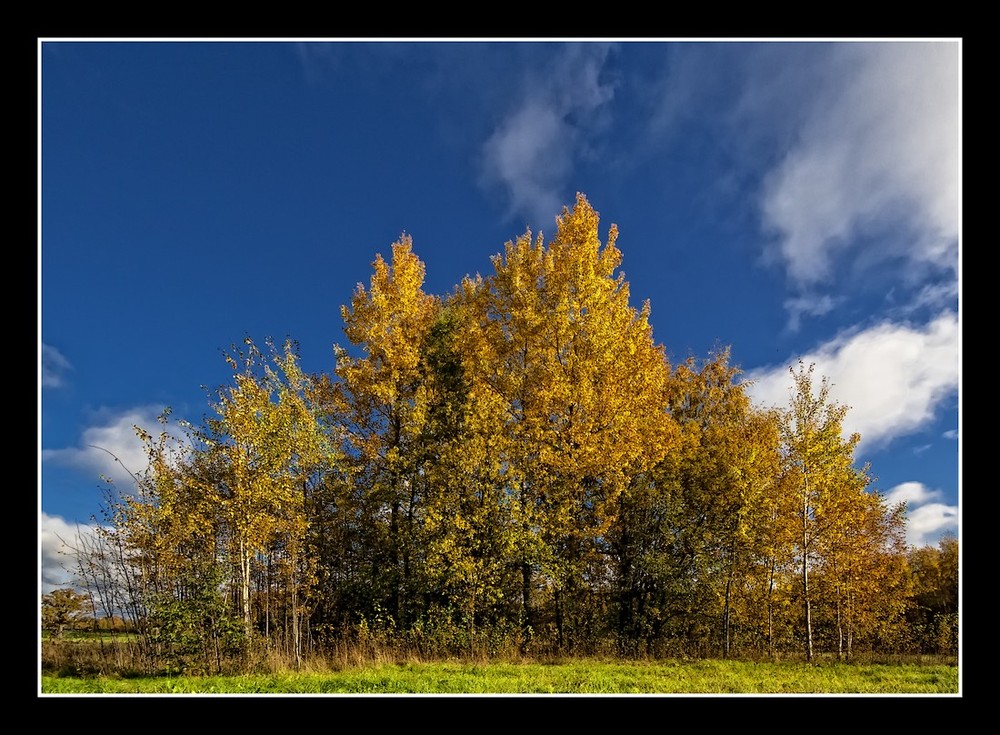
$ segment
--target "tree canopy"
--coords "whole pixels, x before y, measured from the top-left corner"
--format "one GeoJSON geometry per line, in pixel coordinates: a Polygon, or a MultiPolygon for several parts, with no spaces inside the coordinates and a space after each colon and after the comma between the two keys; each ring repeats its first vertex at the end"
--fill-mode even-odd
{"type": "Polygon", "coordinates": [[[261,349],[250,339],[226,353],[233,379],[210,400],[213,413],[178,452],[140,426],[151,462],[136,491],[116,507],[108,540],[123,549],[94,594],[125,590],[134,623],[150,650],[209,667],[224,650],[239,656],[259,640],[293,653],[377,635],[422,650],[470,652],[500,650],[754,656],[820,648],[850,658],[852,651],[925,647],[905,634],[917,570],[916,599],[941,612],[925,626],[951,629],[952,596],[939,601],[941,569],[958,563],[905,549],[903,509],[889,507],[853,454],[859,438],[842,436],[846,408],[832,401],[826,379],[814,385],[812,365],[793,369],[787,407],[755,407],[728,349],[673,365],[653,336],[650,303],[633,306],[614,224],[602,239],[599,215],[581,193],[572,209],[564,208],[551,241],[527,231],[492,258],[492,274],[465,278],[447,295],[424,293],[425,268],[407,235],[391,245],[391,258],[376,257],[368,286],[361,283],[341,310],[348,347],[334,346],[335,365],[327,375],[302,372],[295,342],[261,349]]]}

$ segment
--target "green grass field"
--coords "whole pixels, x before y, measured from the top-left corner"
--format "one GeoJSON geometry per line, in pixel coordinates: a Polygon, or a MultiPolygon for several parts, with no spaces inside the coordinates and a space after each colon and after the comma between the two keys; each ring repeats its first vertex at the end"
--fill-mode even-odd
{"type": "Polygon", "coordinates": [[[41,694],[172,694],[585,694],[589,695],[638,694],[959,694],[958,666],[913,664],[765,663],[707,660],[695,662],[619,662],[581,661],[553,664],[527,663],[416,663],[382,664],[325,672],[209,677],[145,677],[141,678],[41,676],[41,694]]]}

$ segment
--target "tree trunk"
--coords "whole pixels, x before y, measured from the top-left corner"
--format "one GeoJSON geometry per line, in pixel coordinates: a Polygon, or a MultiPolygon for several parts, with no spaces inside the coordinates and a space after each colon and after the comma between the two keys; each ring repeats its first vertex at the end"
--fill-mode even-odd
{"type": "Polygon", "coordinates": [[[532,573],[531,564],[527,561],[523,561],[521,565],[522,579],[522,629],[524,640],[522,645],[522,649],[526,649],[531,628],[531,595],[532,573]]]}
{"type": "Polygon", "coordinates": [[[272,554],[268,552],[267,561],[266,576],[265,599],[265,638],[269,639],[270,635],[270,607],[272,583],[272,554]]]}
{"type": "MultiPolygon", "coordinates": [[[[301,640],[300,623],[298,607],[298,586],[294,578],[291,583],[292,585],[292,597],[291,601],[292,613],[292,632],[295,666],[297,671],[301,668],[301,640]]],[[[294,561],[291,566],[293,576],[294,574],[296,565],[294,561]]]]}
{"type": "Polygon", "coordinates": [[[774,657],[773,610],[773,596],[775,585],[776,559],[772,556],[770,562],[767,599],[767,637],[768,655],[772,660],[774,657]]]}
{"type": "Polygon", "coordinates": [[[399,529],[398,519],[400,507],[398,502],[394,499],[391,506],[390,531],[391,563],[392,567],[391,576],[392,582],[391,591],[391,611],[394,621],[399,621],[400,607],[400,553],[398,533],[399,529]]]}
{"type": "Polygon", "coordinates": [[[245,634],[249,637],[251,633],[250,590],[250,565],[251,560],[247,549],[246,538],[240,539],[241,589],[241,597],[242,615],[245,634]]]}
{"type": "Polygon", "coordinates": [[[808,583],[808,547],[809,543],[808,530],[809,509],[808,504],[808,473],[806,472],[804,481],[803,504],[802,549],[802,571],[803,593],[806,633],[806,660],[811,662],[813,658],[813,646],[811,620],[811,608],[808,583]]]}
{"type": "Polygon", "coordinates": [[[563,619],[560,590],[557,587],[554,591],[554,604],[555,620],[557,632],[557,644],[559,649],[561,650],[564,644],[563,631],[563,619]]]}
{"type": "Polygon", "coordinates": [[[837,656],[839,662],[843,657],[844,641],[844,634],[842,616],[842,605],[840,585],[838,581],[837,590],[836,617],[836,621],[838,637],[838,652],[837,656]]]}
{"type": "MultiPolygon", "coordinates": [[[[723,621],[723,635],[724,639],[723,648],[723,658],[729,659],[730,653],[730,633],[731,611],[731,591],[735,564],[731,555],[729,572],[726,582],[724,602],[723,621]]],[[[736,553],[731,550],[731,554],[736,553]]]]}
{"type": "Polygon", "coordinates": [[[811,608],[808,585],[808,571],[807,556],[804,552],[802,562],[802,571],[806,637],[805,649],[806,653],[806,659],[811,662],[813,658],[813,646],[811,622],[811,608]]]}
{"type": "Polygon", "coordinates": [[[846,657],[848,662],[851,662],[852,658],[853,628],[853,615],[854,601],[852,592],[848,592],[847,601],[847,652],[846,657]]]}

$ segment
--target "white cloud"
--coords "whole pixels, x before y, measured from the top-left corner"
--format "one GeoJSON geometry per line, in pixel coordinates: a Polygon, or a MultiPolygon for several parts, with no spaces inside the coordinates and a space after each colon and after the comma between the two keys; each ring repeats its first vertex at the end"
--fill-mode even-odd
{"type": "Polygon", "coordinates": [[[829,280],[835,257],[849,252],[855,236],[893,230],[905,234],[888,247],[880,237],[881,252],[868,264],[873,265],[884,257],[902,258],[912,266],[956,269],[961,195],[960,80],[960,45],[956,42],[832,43],[825,76],[815,75],[812,95],[797,100],[806,110],[797,137],[767,178],[761,205],[765,224],[779,235],[778,252],[793,282],[802,288],[829,280]]]}
{"type": "Polygon", "coordinates": [[[930,501],[939,497],[940,493],[932,491],[921,483],[912,481],[902,483],[892,488],[885,494],[885,498],[888,504],[892,506],[905,501],[909,506],[917,506],[930,501]]]}
{"type": "Polygon", "coordinates": [[[93,533],[93,526],[67,523],[64,519],[58,516],[50,516],[42,511],[39,522],[39,553],[41,594],[47,594],[56,588],[74,585],[76,574],[76,550],[80,545],[79,540],[81,536],[87,536],[93,533]]]}
{"type": "Polygon", "coordinates": [[[928,488],[921,483],[912,481],[902,483],[890,489],[884,496],[889,506],[893,506],[902,502],[906,502],[907,528],[907,543],[911,546],[922,547],[928,545],[936,545],[942,536],[949,533],[958,533],[958,507],[937,502],[943,493],[928,488]]]}
{"type": "Polygon", "coordinates": [[[949,430],[944,432],[942,436],[948,439],[957,440],[959,433],[957,429],[952,429],[954,430],[949,430]]]}
{"type": "MultiPolygon", "coordinates": [[[[92,477],[103,476],[110,478],[120,492],[130,492],[134,487],[133,475],[140,476],[148,467],[147,457],[141,441],[136,436],[134,426],[142,428],[155,436],[165,430],[176,437],[179,432],[172,427],[160,425],[157,419],[163,409],[141,406],[118,412],[104,412],[99,422],[83,431],[78,446],[41,450],[41,460],[67,466],[92,477]]],[[[44,595],[56,588],[75,585],[76,549],[91,543],[95,527],[87,524],[69,523],[62,517],[40,512],[39,539],[40,591],[44,595]]]]}
{"type": "Polygon", "coordinates": [[[161,410],[151,407],[136,407],[123,412],[105,416],[102,423],[85,429],[78,446],[56,449],[46,449],[41,452],[42,461],[56,463],[89,473],[96,477],[101,475],[111,478],[118,488],[130,488],[133,483],[132,475],[138,476],[146,470],[148,463],[144,448],[135,433],[134,426],[138,426],[154,434],[163,428],[156,421],[161,410]]]}
{"type": "Polygon", "coordinates": [[[921,547],[929,545],[937,545],[943,535],[958,532],[958,510],[956,506],[951,506],[940,503],[931,503],[908,510],[907,515],[907,543],[912,546],[921,547]]]}
{"type": "MultiPolygon", "coordinates": [[[[830,398],[840,404],[850,407],[844,422],[845,433],[860,432],[862,439],[858,451],[886,444],[894,438],[914,432],[930,421],[941,404],[957,393],[960,373],[960,328],[956,313],[945,312],[921,328],[886,322],[862,331],[844,333],[801,358],[806,365],[816,363],[815,376],[829,378],[831,385],[830,398]]],[[[754,382],[749,391],[759,405],[786,407],[792,382],[787,365],[748,371],[745,378],[754,382]]]]}
{"type": "Polygon", "coordinates": [[[42,342],[41,347],[41,386],[46,387],[63,387],[65,378],[65,373],[72,369],[71,363],[55,348],[42,342]]]}
{"type": "Polygon", "coordinates": [[[587,136],[593,133],[600,118],[599,111],[613,96],[612,86],[599,80],[610,47],[604,44],[566,44],[548,66],[528,80],[528,88],[521,103],[502,120],[484,145],[482,156],[482,182],[487,185],[499,184],[509,196],[509,215],[527,217],[537,231],[541,223],[551,223],[560,210],[567,192],[561,191],[576,157],[586,152],[587,136]]]}

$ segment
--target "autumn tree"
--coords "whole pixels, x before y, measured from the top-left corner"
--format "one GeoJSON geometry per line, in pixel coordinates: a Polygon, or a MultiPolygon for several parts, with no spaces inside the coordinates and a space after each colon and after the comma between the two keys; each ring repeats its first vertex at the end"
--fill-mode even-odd
{"type": "Polygon", "coordinates": [[[793,382],[789,406],[784,415],[782,435],[785,458],[797,478],[798,524],[797,553],[800,575],[806,658],[811,661],[814,653],[813,638],[813,595],[810,588],[810,572],[818,562],[822,553],[821,545],[828,535],[836,534],[837,503],[840,492],[860,475],[853,467],[853,452],[861,437],[856,433],[845,439],[843,435],[843,421],[848,409],[830,399],[830,382],[824,377],[815,392],[813,386],[814,364],[807,367],[800,361],[798,370],[790,369],[793,382]]]}
{"type": "Polygon", "coordinates": [[[713,552],[715,543],[708,529],[717,522],[724,497],[715,485],[715,468],[709,466],[710,443],[706,440],[706,429],[713,424],[712,413],[727,411],[723,394],[730,377],[728,367],[713,359],[700,370],[693,358],[676,367],[668,383],[661,408],[679,428],[675,449],[667,454],[621,498],[620,516],[611,536],[617,566],[619,633],[634,645],[641,635],[651,647],[658,639],[700,637],[715,616],[715,592],[703,581],[710,577],[722,578],[721,568],[713,568],[720,560],[713,552]],[[709,376],[722,366],[715,378],[709,376]]]}
{"type": "MultiPolygon", "coordinates": [[[[302,371],[294,344],[288,341],[281,353],[272,350],[272,361],[266,372],[274,388],[274,402],[270,413],[261,420],[270,423],[282,458],[279,471],[274,480],[279,489],[279,497],[288,498],[290,502],[282,502],[276,510],[276,532],[267,556],[268,565],[277,565],[277,575],[282,581],[284,619],[290,619],[290,643],[296,662],[300,662],[303,652],[303,626],[310,620],[317,578],[317,557],[313,542],[312,528],[319,519],[313,497],[325,483],[326,475],[336,471],[341,460],[318,421],[318,410],[311,391],[311,378],[302,371]]],[[[270,579],[266,599],[270,601],[270,579]]]]}
{"type": "Polygon", "coordinates": [[[725,656],[730,654],[735,620],[741,615],[747,629],[757,611],[748,603],[754,576],[773,532],[780,469],[780,446],[776,414],[752,407],[744,384],[737,381],[740,371],[729,363],[729,351],[724,348],[699,364],[694,357],[676,366],[670,381],[664,408],[679,428],[679,442],[623,501],[619,523],[612,537],[618,562],[619,633],[633,640],[644,635],[649,646],[656,638],[669,637],[699,647],[718,641],[725,656]]]}
{"type": "Polygon", "coordinates": [[[932,653],[955,653],[958,649],[959,619],[959,542],[955,536],[944,536],[936,546],[927,545],[908,549],[907,556],[909,575],[911,582],[911,595],[907,603],[905,615],[917,647],[922,651],[932,653]]]}
{"type": "MultiPolygon", "coordinates": [[[[671,406],[672,415],[680,423],[686,439],[677,474],[677,488],[684,505],[683,526],[678,532],[694,565],[689,572],[697,579],[705,580],[697,608],[718,620],[723,654],[729,656],[731,648],[734,610],[759,550],[780,467],[778,429],[771,414],[754,410],[746,393],[746,385],[736,382],[740,371],[729,364],[729,350],[722,350],[696,370],[692,360],[677,367],[674,380],[677,386],[671,406]],[[712,600],[721,600],[721,610],[712,610],[712,600]],[[721,588],[713,589],[708,580],[720,580],[721,588]]],[[[714,628],[715,620],[709,620],[705,627],[714,628]]]]}
{"type": "Polygon", "coordinates": [[[206,490],[204,456],[192,448],[189,431],[180,437],[167,428],[169,409],[159,416],[160,429],[156,434],[140,426],[133,427],[146,452],[147,466],[133,475],[135,487],[107,500],[106,522],[97,528],[81,559],[80,572],[108,615],[124,614],[134,628],[140,657],[151,670],[219,670],[223,656],[240,650],[244,639],[222,590],[226,575],[225,559],[219,552],[219,498],[206,490]]]}
{"type": "Polygon", "coordinates": [[[889,508],[879,494],[869,490],[870,478],[866,467],[851,473],[846,472],[817,513],[816,522],[824,531],[817,538],[816,575],[821,593],[816,597],[823,602],[824,616],[835,637],[838,658],[852,659],[856,640],[867,638],[871,644],[878,640],[891,641],[897,638],[909,590],[905,562],[905,527],[902,507],[889,508]]]}
{"type": "Polygon", "coordinates": [[[500,438],[497,434],[497,404],[475,384],[468,355],[476,343],[475,312],[457,291],[447,301],[427,336],[424,348],[424,379],[421,390],[421,403],[427,407],[420,443],[425,506],[422,521],[426,581],[430,615],[437,625],[448,619],[457,628],[465,629],[469,647],[475,649],[478,628],[501,625],[510,618],[508,600],[513,598],[513,542],[510,500],[505,488],[500,438]]]}
{"type": "MultiPolygon", "coordinates": [[[[136,626],[150,664],[221,669],[223,656],[243,653],[245,644],[257,630],[254,603],[263,608],[263,634],[269,634],[271,576],[259,574],[262,564],[277,569],[288,628],[289,651],[301,657],[301,624],[309,615],[303,603],[313,585],[314,560],[307,547],[306,503],[310,488],[331,456],[305,393],[307,380],[299,365],[295,344],[288,341],[280,352],[269,342],[266,356],[248,337],[242,350],[234,348],[225,357],[234,374],[233,383],[219,389],[214,415],[199,428],[184,422],[185,436],[179,439],[163,428],[156,434],[142,427],[134,427],[147,455],[147,468],[134,476],[136,487],[109,503],[108,523],[98,530],[99,541],[91,545],[80,575],[94,584],[109,613],[125,612],[136,626]]],[[[167,411],[159,420],[167,424],[167,411]]]]}
{"type": "Polygon", "coordinates": [[[801,477],[786,461],[782,439],[783,414],[780,410],[752,405],[748,393],[751,383],[739,380],[740,371],[730,365],[728,348],[705,360],[699,373],[692,372],[692,361],[678,367],[675,375],[680,391],[672,404],[672,412],[690,437],[697,437],[696,450],[686,461],[681,478],[686,512],[682,534],[696,533],[709,564],[698,569],[697,576],[708,581],[725,580],[700,605],[704,612],[711,611],[711,599],[721,600],[720,623],[721,650],[726,657],[734,651],[735,633],[740,629],[744,643],[764,644],[769,654],[773,656],[780,608],[789,598],[780,592],[796,547],[797,492],[789,492],[801,477]]]}
{"type": "Polygon", "coordinates": [[[215,417],[207,420],[207,432],[200,436],[208,454],[215,458],[218,475],[201,484],[206,496],[217,494],[224,520],[229,557],[236,563],[242,619],[247,634],[253,629],[252,600],[255,561],[261,554],[270,561],[279,550],[279,563],[290,599],[291,643],[297,659],[301,653],[301,597],[311,583],[311,563],[305,545],[308,523],[305,508],[311,482],[327,456],[315,413],[304,399],[305,377],[300,369],[295,343],[287,341],[280,352],[269,343],[269,355],[264,355],[248,337],[244,349],[233,348],[225,358],[233,372],[233,382],[219,390],[215,417]]]}
{"type": "Polygon", "coordinates": [[[416,554],[420,548],[415,542],[421,502],[420,443],[427,411],[422,386],[424,379],[422,352],[441,305],[437,298],[422,291],[425,266],[412,251],[411,237],[404,236],[392,246],[392,258],[389,264],[378,254],[368,288],[359,283],[349,306],[341,307],[346,336],[361,354],[351,355],[346,349],[336,348],[338,382],[331,384],[326,403],[328,411],[341,423],[343,452],[355,463],[355,479],[366,487],[365,512],[373,522],[380,518],[376,531],[384,534],[385,560],[381,563],[383,575],[388,581],[389,610],[397,624],[409,619],[414,596],[416,554]]]}
{"type": "MultiPolygon", "coordinates": [[[[764,504],[761,508],[760,524],[756,530],[756,562],[751,570],[745,596],[747,616],[756,631],[755,636],[760,643],[760,648],[773,658],[784,640],[790,639],[794,624],[792,612],[795,593],[797,540],[800,532],[798,494],[799,476],[795,469],[783,463],[770,485],[764,504]]],[[[769,409],[770,421],[780,429],[782,416],[780,412],[769,409]]],[[[779,453],[782,451],[779,439],[779,453]]]]}
{"type": "Polygon", "coordinates": [[[617,227],[611,226],[605,245],[598,239],[599,216],[581,193],[572,211],[564,207],[554,238],[547,247],[541,235],[534,239],[530,232],[506,244],[504,253],[493,258],[495,275],[466,285],[480,304],[480,344],[473,352],[477,374],[503,406],[504,459],[510,469],[508,475],[522,576],[522,613],[530,625],[536,573],[552,596],[552,611],[559,645],[566,644],[566,630],[586,628],[595,618],[586,600],[608,571],[608,561],[601,547],[617,513],[618,499],[633,475],[640,473],[663,455],[670,443],[670,427],[661,408],[668,369],[663,350],[652,341],[648,303],[638,310],[629,304],[629,286],[618,269],[622,256],[616,245],[617,227]]]}
{"type": "Polygon", "coordinates": [[[42,596],[41,604],[42,616],[42,629],[48,631],[56,638],[61,638],[66,628],[73,629],[88,619],[88,611],[91,605],[89,596],[70,588],[59,588],[42,596]]]}

